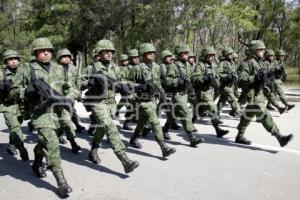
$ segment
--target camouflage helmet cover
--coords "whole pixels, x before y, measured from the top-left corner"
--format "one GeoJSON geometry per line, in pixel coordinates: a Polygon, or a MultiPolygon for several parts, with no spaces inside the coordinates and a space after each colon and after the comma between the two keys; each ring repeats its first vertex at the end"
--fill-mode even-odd
{"type": "Polygon", "coordinates": [[[20,59],[20,56],[17,51],[9,49],[5,51],[4,52],[2,56],[3,58],[3,62],[7,61],[6,60],[6,59],[11,58],[16,58],[20,59]]]}
{"type": "Polygon", "coordinates": [[[32,43],[32,54],[36,53],[35,52],[35,51],[43,49],[51,49],[53,51],[54,48],[51,42],[48,38],[36,38],[32,43]]]}

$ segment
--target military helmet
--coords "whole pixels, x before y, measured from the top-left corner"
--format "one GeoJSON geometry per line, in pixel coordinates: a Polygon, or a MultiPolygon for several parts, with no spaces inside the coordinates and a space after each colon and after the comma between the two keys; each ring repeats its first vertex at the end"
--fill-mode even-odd
{"type": "Polygon", "coordinates": [[[128,56],[129,57],[138,57],[139,55],[139,53],[137,49],[131,49],[130,51],[129,49],[128,56]]]}
{"type": "Polygon", "coordinates": [[[260,49],[265,49],[266,48],[264,42],[263,42],[260,40],[252,40],[250,43],[250,47],[249,47],[251,51],[254,51],[260,49]]]}
{"type": "Polygon", "coordinates": [[[275,54],[277,56],[286,56],[287,55],[284,50],[280,50],[282,49],[278,50],[277,50],[275,54]]]}
{"type": "Polygon", "coordinates": [[[128,60],[128,55],[126,54],[121,54],[120,57],[120,61],[123,61],[128,60]]]}
{"type": "Polygon", "coordinates": [[[236,59],[240,57],[238,55],[235,51],[233,54],[233,58],[237,58],[236,59]]]}
{"type": "Polygon", "coordinates": [[[113,42],[109,40],[103,39],[104,40],[99,40],[96,44],[95,49],[97,54],[102,51],[105,50],[109,50],[114,52],[115,50],[115,48],[113,42]]]}
{"type": "Polygon", "coordinates": [[[65,49],[60,49],[56,54],[56,58],[59,62],[59,59],[63,56],[70,56],[71,59],[73,59],[73,55],[71,53],[68,49],[64,48],[65,49]]]}
{"type": "Polygon", "coordinates": [[[48,38],[36,38],[32,43],[32,54],[36,53],[35,52],[35,51],[43,49],[49,49],[53,50],[54,48],[51,42],[48,38]]]}
{"type": "Polygon", "coordinates": [[[3,60],[4,63],[6,60],[6,59],[11,58],[16,58],[20,59],[20,56],[17,51],[9,49],[9,50],[4,51],[3,56],[2,54],[3,60]]]}
{"type": "Polygon", "coordinates": [[[179,55],[180,53],[185,52],[190,52],[190,49],[188,45],[186,44],[180,44],[182,45],[177,45],[175,48],[175,54],[179,55]]]}
{"type": "Polygon", "coordinates": [[[145,43],[141,44],[139,48],[139,52],[140,56],[142,56],[146,53],[152,52],[156,52],[156,50],[153,44],[149,43],[145,43]]]}
{"type": "Polygon", "coordinates": [[[192,51],[189,53],[189,57],[197,57],[195,55],[192,51]]]}
{"type": "Polygon", "coordinates": [[[225,47],[222,51],[222,55],[225,57],[230,54],[234,53],[234,50],[230,47],[225,47]]]}
{"type": "Polygon", "coordinates": [[[164,50],[162,53],[162,59],[163,59],[168,56],[172,56],[172,53],[168,50],[164,50]]]}
{"type": "Polygon", "coordinates": [[[265,53],[265,57],[274,56],[275,54],[273,50],[271,49],[267,49],[265,53]]]}
{"type": "Polygon", "coordinates": [[[208,55],[215,55],[216,53],[215,49],[212,47],[207,47],[203,49],[202,52],[202,56],[201,54],[202,58],[204,58],[208,55]]]}

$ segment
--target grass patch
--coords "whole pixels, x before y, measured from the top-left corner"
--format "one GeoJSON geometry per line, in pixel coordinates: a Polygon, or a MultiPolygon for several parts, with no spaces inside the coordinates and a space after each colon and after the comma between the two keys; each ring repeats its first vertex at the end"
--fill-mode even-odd
{"type": "Polygon", "coordinates": [[[291,68],[290,67],[286,68],[287,75],[288,73],[287,79],[284,83],[284,85],[288,86],[289,87],[299,87],[300,89],[300,81],[299,72],[299,68],[291,68]]]}

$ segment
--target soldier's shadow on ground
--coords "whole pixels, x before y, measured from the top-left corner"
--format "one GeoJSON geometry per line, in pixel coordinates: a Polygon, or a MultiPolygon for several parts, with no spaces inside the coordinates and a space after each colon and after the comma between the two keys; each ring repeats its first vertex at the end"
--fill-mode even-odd
{"type": "Polygon", "coordinates": [[[274,154],[278,153],[278,151],[265,149],[262,148],[249,145],[246,145],[238,144],[225,138],[218,138],[215,136],[211,134],[201,134],[201,136],[205,138],[205,142],[204,143],[216,145],[221,145],[225,146],[241,148],[246,149],[257,151],[261,151],[274,154]]]}
{"type": "MultiPolygon", "coordinates": [[[[97,165],[88,160],[89,149],[82,148],[82,152],[78,155],[73,154],[71,151],[71,149],[61,145],[60,146],[62,160],[65,160],[81,166],[85,166],[97,171],[101,172],[106,173],[120,177],[121,179],[125,179],[129,177],[128,175],[117,172],[103,166],[101,162],[99,165],[97,165]]],[[[98,153],[102,150],[101,149],[100,147],[98,153]]]]}
{"type": "MultiPolygon", "coordinates": [[[[7,144],[0,144],[0,157],[2,157],[2,159],[0,159],[0,177],[3,176],[9,176],[16,179],[20,180],[24,182],[27,182],[33,185],[37,188],[43,188],[53,192],[58,195],[57,192],[57,188],[46,181],[40,178],[36,177],[34,173],[32,172],[31,165],[32,161],[28,161],[24,162],[19,159],[18,161],[16,157],[7,154],[6,152],[6,148],[7,144]]],[[[18,188],[17,186],[16,184],[16,188],[18,188]]]]}

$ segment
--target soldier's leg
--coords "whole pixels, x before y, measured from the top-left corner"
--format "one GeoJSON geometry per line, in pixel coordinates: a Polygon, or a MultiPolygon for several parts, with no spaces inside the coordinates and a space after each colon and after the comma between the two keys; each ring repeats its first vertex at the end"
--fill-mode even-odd
{"type": "Polygon", "coordinates": [[[295,105],[293,104],[288,103],[288,102],[284,93],[283,88],[282,90],[282,85],[281,81],[275,81],[275,90],[283,104],[287,107],[287,110],[289,110],[293,108],[294,108],[295,105]]]}
{"type": "Polygon", "coordinates": [[[247,105],[243,114],[241,117],[240,121],[237,127],[238,131],[238,133],[235,140],[236,143],[244,144],[249,145],[251,144],[251,141],[247,140],[244,136],[246,129],[249,125],[256,114],[258,112],[259,108],[256,104],[247,104],[247,105]]]}
{"type": "Polygon", "coordinates": [[[238,112],[237,114],[239,108],[236,96],[235,97],[234,92],[231,88],[231,90],[229,90],[226,96],[226,98],[229,103],[231,107],[231,112],[230,110],[229,115],[233,116],[237,116],[238,112]]]}
{"type": "Polygon", "coordinates": [[[277,100],[276,96],[271,92],[269,92],[269,91],[265,89],[263,92],[266,97],[268,101],[268,103],[266,107],[267,109],[272,110],[273,106],[272,108],[271,105],[274,105],[278,110],[280,114],[284,113],[286,109],[286,107],[282,107],[277,100]]]}
{"type": "Polygon", "coordinates": [[[14,146],[20,151],[20,155],[22,160],[25,161],[29,160],[28,153],[25,147],[24,146],[24,141],[25,137],[24,134],[21,129],[20,117],[17,116],[16,113],[6,112],[4,114],[5,122],[7,126],[10,131],[10,137],[9,135],[10,141],[7,150],[11,155],[15,155],[15,149],[12,147],[14,146]]]}
{"type": "Polygon", "coordinates": [[[220,97],[217,103],[217,106],[219,114],[220,114],[223,108],[227,101],[227,99],[226,95],[224,91],[220,89],[220,97]]]}
{"type": "Polygon", "coordinates": [[[279,130],[276,124],[268,110],[265,108],[264,104],[259,104],[259,110],[257,113],[257,118],[258,118],[262,119],[260,120],[265,129],[269,132],[274,136],[275,136],[279,143],[282,147],[286,145],[293,137],[293,135],[292,134],[285,136],[281,135],[279,130]]]}
{"type": "Polygon", "coordinates": [[[127,130],[132,131],[133,129],[129,124],[134,116],[135,111],[134,108],[135,108],[133,104],[135,102],[132,102],[128,100],[126,103],[126,108],[125,119],[123,127],[124,130],[127,130]]]}
{"type": "Polygon", "coordinates": [[[80,118],[77,114],[75,108],[74,109],[74,113],[72,115],[72,122],[75,124],[76,128],[76,132],[81,133],[83,133],[85,130],[85,126],[84,128],[81,124],[80,126],[80,118]]]}
{"type": "Polygon", "coordinates": [[[137,118],[138,118],[137,125],[131,138],[130,141],[131,146],[138,149],[142,148],[142,146],[138,139],[142,133],[145,125],[147,123],[147,119],[144,112],[143,112],[141,104],[140,104],[136,107],[138,110],[136,114],[137,118]]]}
{"type": "Polygon", "coordinates": [[[200,137],[196,137],[194,133],[193,134],[194,126],[192,122],[192,116],[188,108],[187,103],[187,95],[181,95],[177,97],[175,103],[174,101],[174,106],[175,116],[179,118],[180,119],[182,124],[185,131],[188,135],[190,140],[190,145],[193,147],[197,146],[197,144],[202,143],[204,140],[204,138],[200,137]]]}
{"type": "MultiPolygon", "coordinates": [[[[129,159],[125,152],[125,146],[121,140],[119,133],[115,124],[113,121],[112,116],[112,115],[116,112],[111,110],[112,106],[107,104],[101,103],[96,105],[93,109],[98,123],[104,125],[100,129],[105,132],[112,146],[114,152],[123,164],[125,172],[128,173],[132,171],[140,165],[137,161],[133,161],[129,159]]],[[[101,135],[100,133],[99,137],[94,138],[93,143],[94,145],[95,140],[100,139],[101,135]]]]}
{"type": "Polygon", "coordinates": [[[61,127],[66,134],[67,138],[70,142],[72,148],[72,152],[75,154],[78,154],[80,151],[81,153],[81,147],[77,144],[75,140],[76,136],[76,132],[75,131],[76,127],[72,121],[71,116],[71,114],[65,109],[61,109],[58,116],[59,118],[59,122],[61,127]]]}
{"type": "Polygon", "coordinates": [[[116,116],[119,117],[119,113],[123,106],[126,106],[127,102],[126,97],[122,96],[121,97],[121,98],[117,105],[116,112],[116,116]]]}
{"type": "MultiPolygon", "coordinates": [[[[61,159],[58,139],[55,130],[54,130],[50,128],[36,128],[38,133],[38,143],[36,147],[35,148],[35,159],[33,165],[34,166],[40,167],[42,167],[37,165],[41,164],[40,159],[45,155],[46,157],[48,168],[50,168],[57,182],[59,193],[64,196],[73,191],[72,190],[71,188],[68,184],[64,176],[63,171],[61,167],[61,159]]],[[[42,175],[36,171],[33,166],[34,171],[38,176],[42,175]]]]}
{"type": "Polygon", "coordinates": [[[162,129],[163,130],[164,138],[164,139],[168,140],[172,139],[171,138],[168,132],[171,127],[174,122],[175,124],[175,119],[174,112],[172,110],[172,102],[168,102],[170,103],[166,106],[165,112],[167,117],[167,119],[162,129]]]}
{"type": "Polygon", "coordinates": [[[229,131],[228,130],[224,130],[219,126],[221,122],[220,121],[220,117],[218,111],[218,110],[212,99],[205,101],[206,105],[203,105],[203,110],[207,110],[210,117],[213,127],[215,128],[217,137],[219,137],[220,138],[229,133],[229,131]]]}

